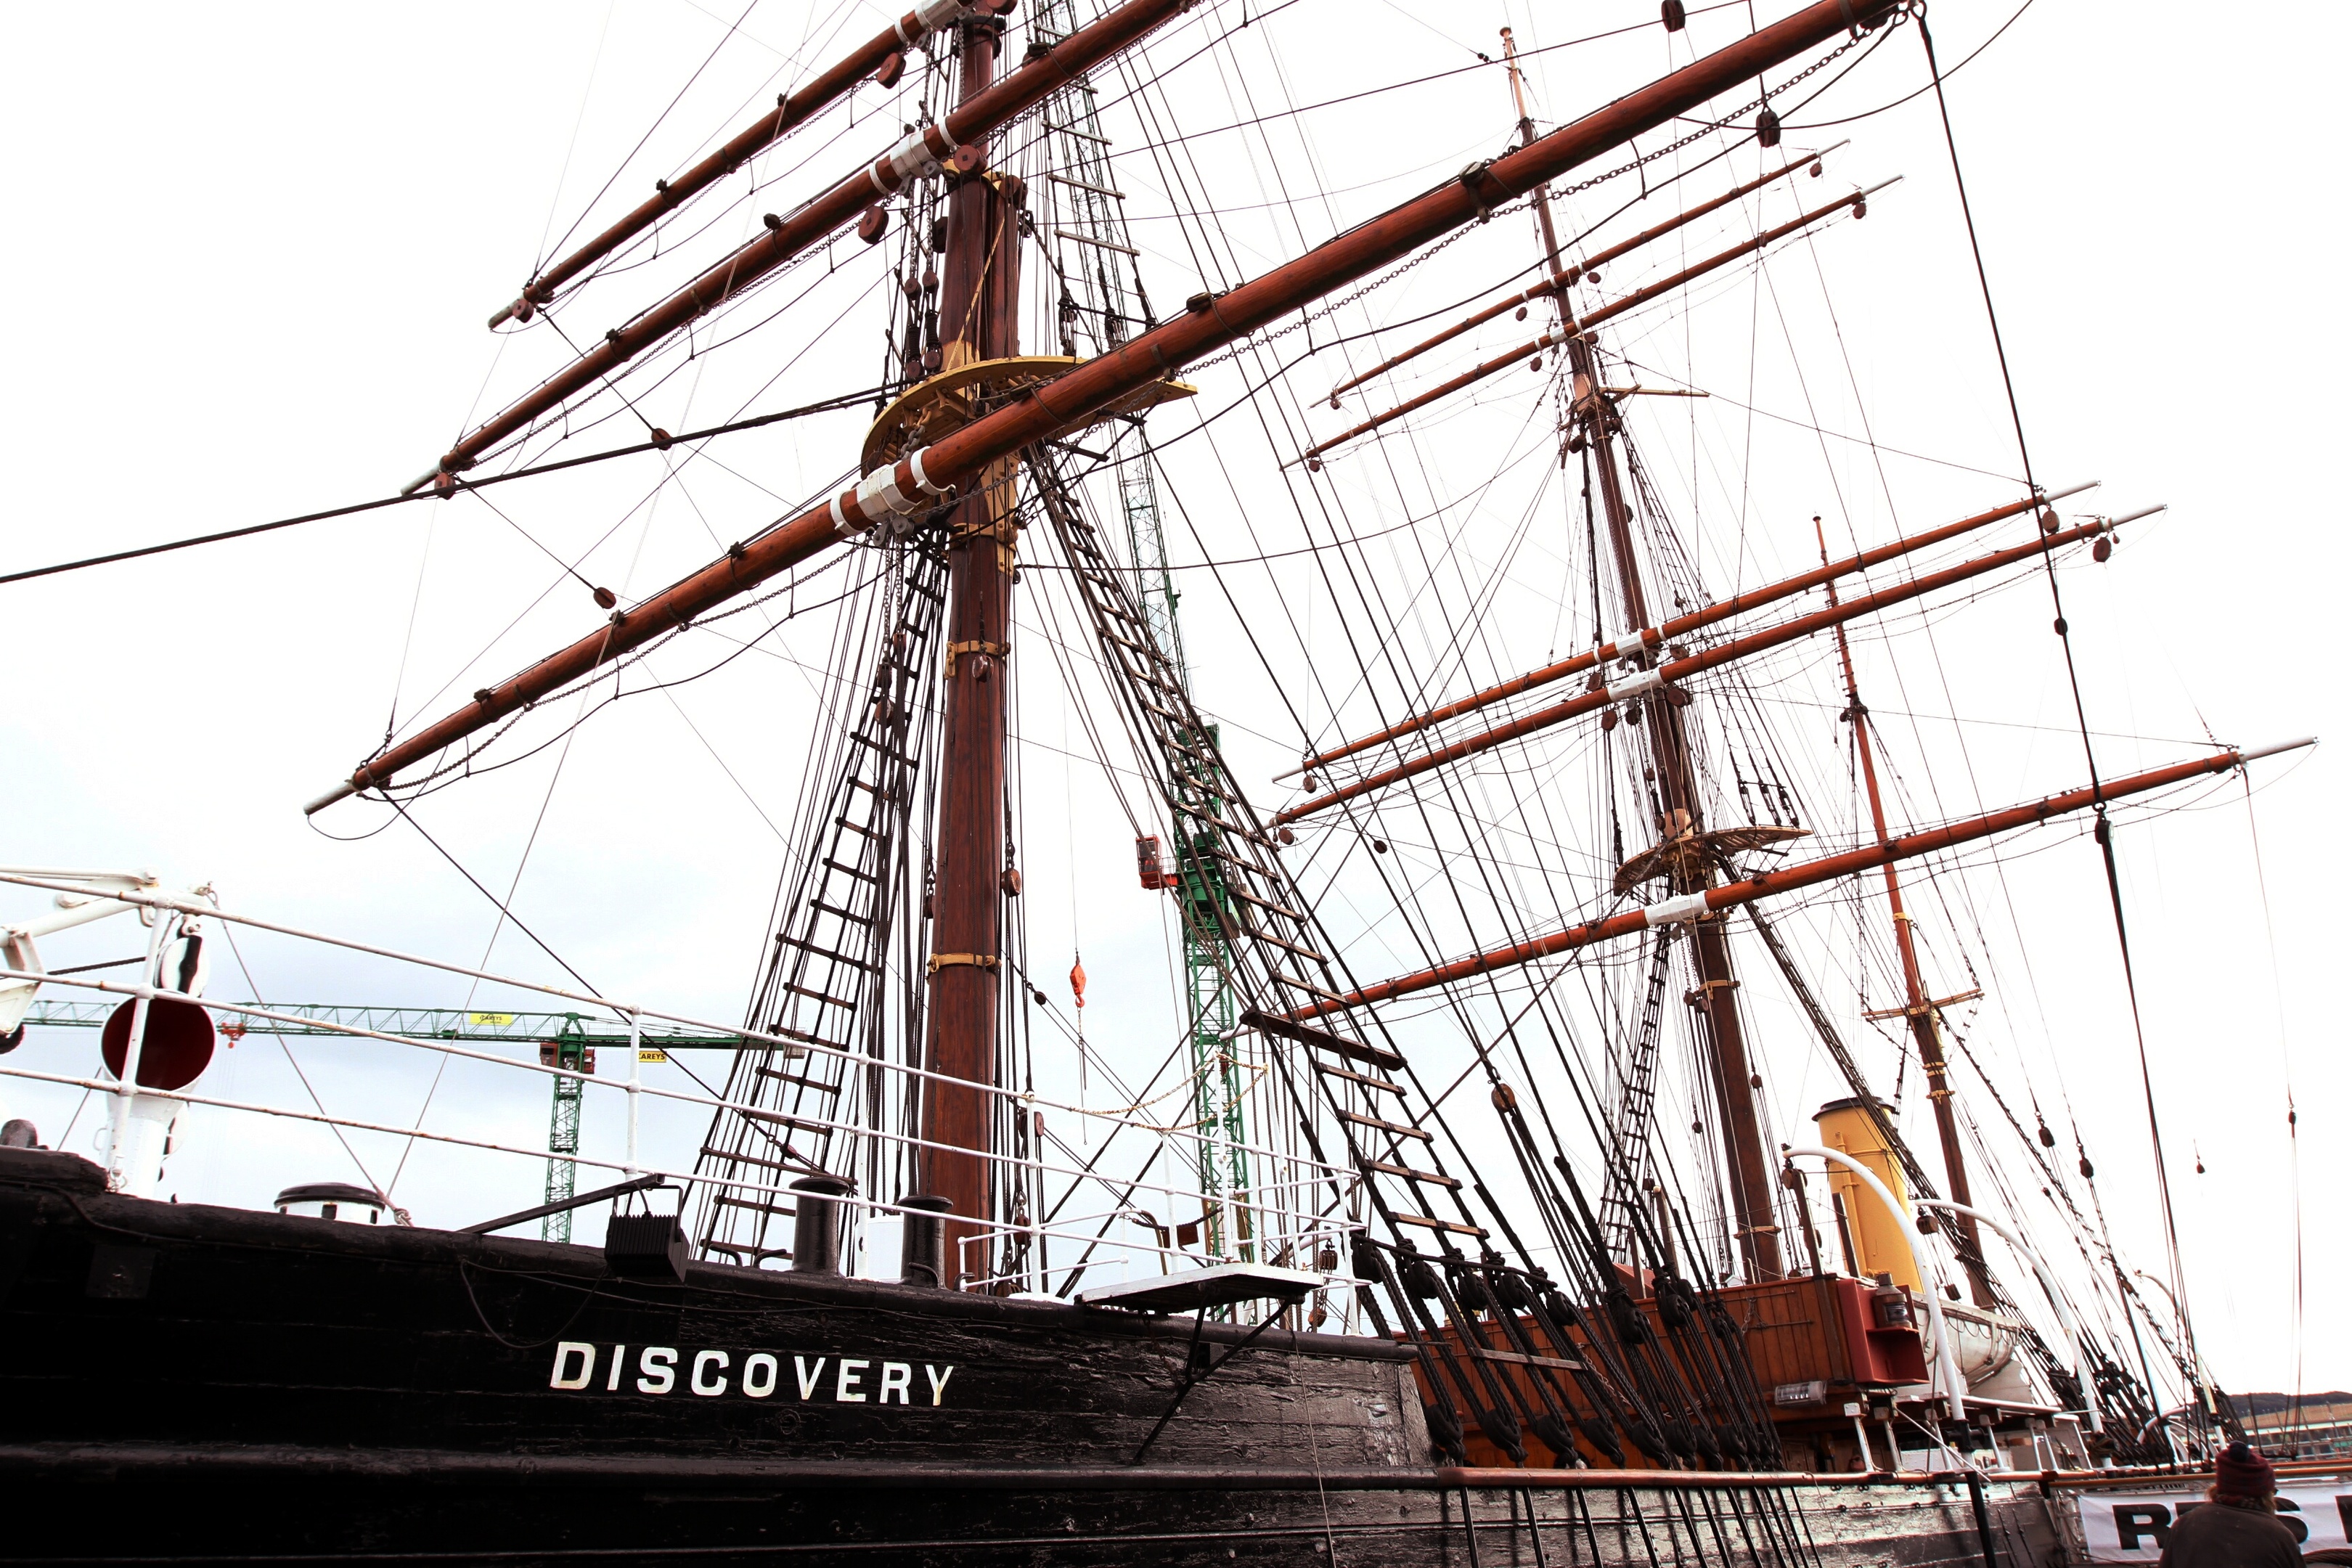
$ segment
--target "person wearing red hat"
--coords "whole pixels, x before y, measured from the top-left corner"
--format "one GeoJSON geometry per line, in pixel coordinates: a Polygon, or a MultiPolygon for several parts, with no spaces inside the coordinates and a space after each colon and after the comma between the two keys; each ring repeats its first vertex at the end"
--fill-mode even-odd
{"type": "Polygon", "coordinates": [[[2295,1535],[2275,1517],[2275,1472],[2268,1460],[2242,1441],[2236,1441],[2217,1458],[2217,1481],[2207,1490],[2208,1504],[2185,1506],[2168,1530],[2159,1568],[2302,1568],[2303,1559],[2295,1535]]]}

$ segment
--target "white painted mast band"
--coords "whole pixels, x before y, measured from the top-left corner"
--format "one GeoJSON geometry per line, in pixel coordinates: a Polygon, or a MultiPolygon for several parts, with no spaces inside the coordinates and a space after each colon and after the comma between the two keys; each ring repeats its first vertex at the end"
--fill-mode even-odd
{"type": "Polygon", "coordinates": [[[1661,900],[1645,907],[1643,911],[1645,925],[1653,928],[1664,925],[1704,919],[1711,913],[1706,894],[1702,891],[1661,900]]]}
{"type": "Polygon", "coordinates": [[[1606,696],[1612,704],[1666,687],[1665,678],[1660,669],[1650,668],[1636,672],[1622,681],[1610,683],[1605,686],[1606,696]]]}

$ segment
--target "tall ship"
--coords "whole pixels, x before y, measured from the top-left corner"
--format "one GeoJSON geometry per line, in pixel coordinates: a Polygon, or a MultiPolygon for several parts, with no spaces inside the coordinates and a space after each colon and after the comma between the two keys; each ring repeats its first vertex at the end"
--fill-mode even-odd
{"type": "MultiPolygon", "coordinates": [[[[2083,700],[2066,595],[2162,509],[2032,470],[2021,420],[2005,468],[1888,464],[1832,279],[1846,230],[1904,194],[1854,110],[1943,90],[1916,4],[1662,7],[1590,38],[1497,36],[1445,65],[1406,45],[1381,67],[1401,127],[1372,160],[1418,193],[1366,208],[1293,130],[1314,87],[1277,0],[927,0],[853,47],[846,26],[641,196],[603,195],[488,324],[531,376],[379,508],[499,510],[557,482],[619,521],[546,547],[573,640],[370,731],[352,712],[352,766],[301,808],[338,833],[420,832],[505,767],[559,761],[607,709],[759,656],[791,685],[728,722],[786,738],[773,897],[740,1015],[721,1020],[575,972],[468,871],[535,952],[525,966],[309,929],[138,868],[0,868],[0,1079],[80,1110],[0,1130],[0,1465],[19,1495],[121,1500],[17,1511],[11,1555],[37,1562],[845,1562],[916,1564],[1928,1563],[2154,1560],[2157,1514],[2099,1499],[2188,1484],[2238,1420],[2197,1351],[2179,1262],[2117,1249],[2087,1145],[1987,1043],[2006,1029],[2011,854],[2060,843],[2114,921],[2063,942],[2131,983],[2116,841],[2311,744],[2273,736],[2112,765],[2083,700]],[[266,1205],[174,1202],[184,1144],[249,1120],[544,1169],[543,1202],[449,1229],[416,1221],[385,1184],[290,1168],[266,1205]],[[551,1118],[510,1127],[240,1097],[215,1062],[249,1036],[356,1041],[446,1071],[527,1078],[551,1118]],[[2028,625],[2063,715],[2011,800],[1970,768],[1945,658],[2028,625]],[[313,973],[405,974],[467,996],[460,1008],[291,1002],[254,986],[248,949],[313,973]],[[626,592],[632,521],[667,491],[712,531],[707,565],[626,592]],[[1159,911],[1164,949],[1118,943],[1087,960],[1031,941],[1113,896],[1159,911]],[[1416,94],[1466,72],[1492,100],[1484,123],[1414,123],[1416,94]],[[57,963],[74,927],[138,934],[134,960],[57,963]],[[731,516],[687,488],[718,467],[741,482],[731,516]],[[1067,879],[1032,876],[1031,844],[1061,837],[1067,879]]],[[[1936,310],[1987,313],[1982,265],[1936,310]]],[[[668,757],[630,757],[655,799],[668,757]]]]}

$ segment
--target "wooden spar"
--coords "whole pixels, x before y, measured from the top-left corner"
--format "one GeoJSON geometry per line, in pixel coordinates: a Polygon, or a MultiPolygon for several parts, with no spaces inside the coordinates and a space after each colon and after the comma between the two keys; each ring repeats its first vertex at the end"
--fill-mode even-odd
{"type": "Polygon", "coordinates": [[[1202,293],[1187,301],[1187,312],[941,439],[926,456],[930,473],[961,475],[1055,431],[1412,252],[1557,176],[1691,109],[1853,26],[1883,26],[1895,12],[1889,0],[1821,0],[1521,149],[1466,171],[1459,178],[1359,226],[1275,270],[1223,294],[1202,293]]]}
{"type": "Polygon", "coordinates": [[[2087,485],[2019,500],[1868,550],[1823,567],[1751,590],[1539,668],[1407,719],[1383,730],[1304,759],[1300,771],[1322,767],[1370,748],[1525,692],[1661,646],[1675,638],[1807,591],[1840,577],[1867,569],[2091,488],[2087,485]]]}
{"type": "MultiPolygon", "coordinates": [[[[948,1201],[946,1288],[957,1289],[964,1275],[988,1273],[997,1260],[976,1252],[996,1211],[1013,1207],[1011,1194],[992,1194],[990,1160],[998,1134],[995,1097],[985,1088],[1001,1079],[997,1040],[1002,970],[1008,673],[1002,667],[1013,642],[1012,585],[1016,534],[1012,467],[1006,462],[979,478],[948,513],[947,664],[941,685],[942,717],[923,1064],[940,1077],[924,1080],[919,1176],[922,1191],[948,1201]]],[[[961,181],[947,197],[940,305],[943,369],[1018,355],[1021,182],[1009,178],[961,181]]],[[[959,58],[959,101],[968,103],[987,93],[995,77],[999,36],[989,25],[965,26],[959,58]]]]}
{"type": "MultiPolygon", "coordinates": [[[[1930,1002],[1921,972],[1910,916],[1906,909],[1895,863],[1890,859],[1882,870],[1904,977],[1906,1017],[1928,1082],[1928,1094],[1938,1131],[1948,1192],[1963,1210],[1973,1204],[1940,1035],[1940,1005],[1930,1002]]],[[[1851,724],[1876,838],[1884,844],[1890,836],[1877,777],[1866,706],[1862,702],[1846,629],[1842,623],[1832,629],[1849,702],[1844,717],[1851,724]]],[[[1959,1259],[1969,1278],[1974,1305],[1990,1310],[1997,1305],[1974,1215],[1958,1212],[1959,1259]]],[[[1813,519],[1824,563],[1828,553],[1819,517],[1813,519]]],[[[1833,582],[1826,588],[1832,609],[1838,602],[1833,582]]]]}
{"type": "Polygon", "coordinates": [[[1561,292],[1585,276],[1594,274],[1601,267],[1749,194],[1800,167],[1845,145],[1842,143],[1806,155],[1590,256],[1583,263],[1553,272],[1544,280],[1489,306],[1358,375],[1333,387],[1330,396],[1334,401],[1347,392],[1515,308],[1561,292]]]}
{"type": "Polygon", "coordinates": [[[1895,182],[1891,181],[1845,195],[1600,308],[1528,342],[1489,360],[1341,433],[1307,448],[1303,456],[1310,459],[1446,395],[1522,362],[1569,336],[1590,331],[1612,319],[1849,207],[1859,216],[1864,209],[1865,198],[1895,182]]]}
{"type": "Polygon", "coordinates": [[[492,447],[614,373],[632,359],[811,248],[908,184],[950,165],[968,174],[984,163],[983,139],[1039,103],[1059,88],[1131,46],[1189,6],[1193,0],[1129,0],[950,111],[942,121],[910,133],[872,164],[859,170],[787,216],[769,216],[768,230],[667,300],[635,318],[458,442],[430,471],[403,489],[406,494],[470,468],[492,447]]]}
{"type": "MultiPolygon", "coordinates": [[[[1272,272],[1222,295],[1197,295],[1185,312],[864,479],[856,489],[776,525],[719,560],[614,617],[612,624],[477,695],[475,701],[371,758],[305,810],[312,812],[366,787],[387,785],[401,771],[888,517],[903,517],[1014,453],[1418,248],[1540,184],[1681,115],[1857,24],[1874,29],[1895,15],[1894,0],[1816,0],[1812,5],[1496,161],[1352,229],[1272,272]]],[[[1087,29],[1054,47],[1049,64],[1092,30],[1087,29]]],[[[1131,14],[1123,7],[1095,26],[1131,14]]],[[[1017,70],[992,92],[1023,77],[1017,70]]]]}
{"type": "Polygon", "coordinates": [[[551,303],[562,286],[714,184],[852,91],[866,78],[882,68],[890,57],[918,46],[943,27],[981,9],[955,0],[922,0],[921,4],[825,70],[796,93],[778,96],[776,106],[676,178],[656,183],[656,194],[594,238],[534,277],[516,300],[488,320],[493,330],[508,320],[528,320],[538,309],[551,303]]]}
{"type": "Polygon", "coordinates": [[[1412,994],[1496,969],[1514,966],[1678,921],[1698,920],[1770,896],[1832,881],[1898,861],[1948,849],[2090,807],[2099,802],[2152,791],[2202,775],[2225,772],[2262,753],[2232,750],[2053,795],[2000,811],[1885,840],[1878,844],[1776,869],[1688,896],[1633,910],[1391,980],[1290,1012],[1286,1016],[1298,1022],[1412,994]]]}
{"type": "Polygon", "coordinates": [[[1434,768],[1653,690],[1670,689],[1673,682],[1767,650],[2053,550],[2109,531],[2124,520],[2099,520],[1985,555],[1729,641],[1684,658],[1664,661],[1618,685],[1590,691],[1428,752],[1276,814],[1272,823],[1282,826],[1434,768]]]}

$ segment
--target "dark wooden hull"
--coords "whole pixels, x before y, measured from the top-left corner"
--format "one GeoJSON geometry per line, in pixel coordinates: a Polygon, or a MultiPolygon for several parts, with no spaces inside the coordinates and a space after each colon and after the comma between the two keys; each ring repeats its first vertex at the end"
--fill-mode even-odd
{"type": "MultiPolygon", "coordinates": [[[[1640,1532],[1618,1515],[1632,1495],[1464,1488],[1433,1470],[1409,1362],[1387,1341],[1268,1331],[1191,1390],[1155,1437],[1198,1355],[1224,1355],[1246,1330],[1168,1320],[832,1279],[695,1265],[683,1283],[613,1278],[597,1249],[121,1198],[100,1191],[93,1166],[71,1157],[0,1150],[0,1482],[13,1498],[2,1555],[12,1561],[845,1562],[948,1565],[1485,1563],[1559,1561],[1576,1535],[1579,1559],[1648,1561],[1640,1532]]],[[[1793,1489],[1706,1491],[1685,1520],[1644,1521],[1713,1561],[1807,1562],[1821,1520],[1799,1518],[1793,1489]]],[[[1981,1561],[1966,1502],[1937,1496],[1862,1534],[1871,1561],[1981,1561]]]]}

